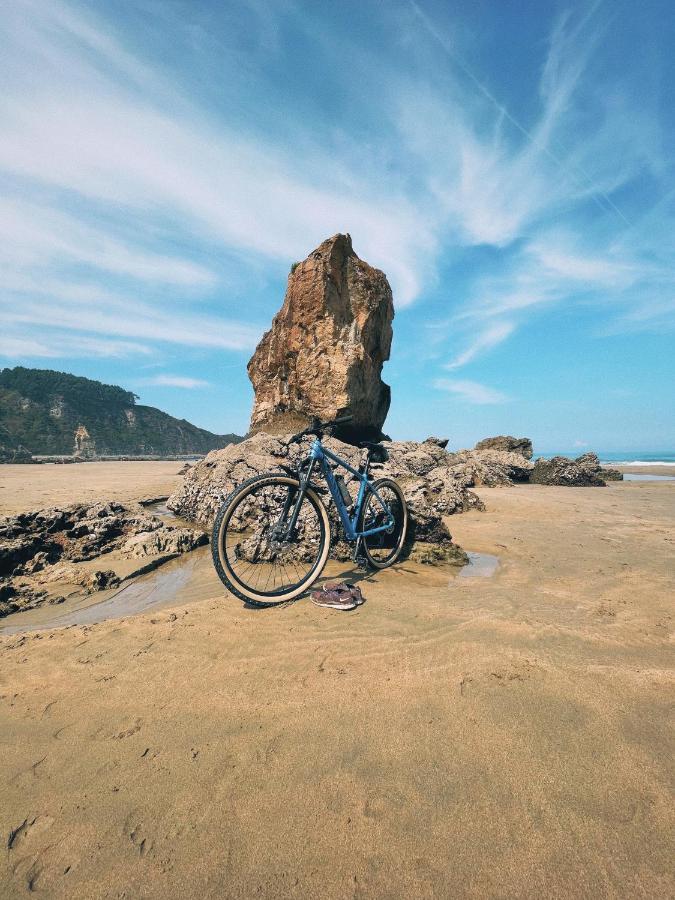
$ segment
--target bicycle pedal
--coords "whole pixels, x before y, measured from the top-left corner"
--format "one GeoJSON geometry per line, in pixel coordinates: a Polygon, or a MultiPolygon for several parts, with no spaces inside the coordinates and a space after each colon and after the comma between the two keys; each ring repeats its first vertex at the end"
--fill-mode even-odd
{"type": "Polygon", "coordinates": [[[364,553],[356,549],[352,557],[354,564],[358,567],[363,570],[368,570],[369,568],[368,562],[366,557],[364,553]]]}

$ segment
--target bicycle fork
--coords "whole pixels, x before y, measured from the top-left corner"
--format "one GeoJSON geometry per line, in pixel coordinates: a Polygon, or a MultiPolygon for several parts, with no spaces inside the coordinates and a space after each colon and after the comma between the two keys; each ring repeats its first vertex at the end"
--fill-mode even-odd
{"type": "Polygon", "coordinates": [[[290,541],[295,530],[300,510],[311,476],[314,466],[315,460],[311,459],[304,478],[299,474],[300,487],[295,494],[295,488],[290,488],[284,506],[281,516],[274,530],[278,535],[277,540],[282,541],[290,541]],[[292,508],[293,508],[290,519],[286,527],[284,524],[292,508]]]}

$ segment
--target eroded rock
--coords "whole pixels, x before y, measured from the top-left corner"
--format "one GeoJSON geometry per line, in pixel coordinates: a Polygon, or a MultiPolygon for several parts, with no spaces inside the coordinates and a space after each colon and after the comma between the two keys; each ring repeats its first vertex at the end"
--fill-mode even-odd
{"type": "Polygon", "coordinates": [[[566,486],[605,486],[605,482],[600,474],[601,469],[597,456],[593,454],[585,454],[576,460],[561,456],[556,456],[549,460],[541,458],[536,460],[529,480],[536,484],[566,486]]]}
{"type": "Polygon", "coordinates": [[[0,589],[4,598],[0,604],[0,615],[21,609],[28,609],[45,602],[57,602],[47,593],[36,586],[60,583],[77,585],[88,593],[113,587],[120,582],[113,569],[87,570],[75,565],[118,550],[133,556],[184,553],[208,541],[203,532],[164,523],[161,519],[115,502],[99,502],[44,509],[14,516],[0,518],[0,589]]]}
{"type": "Polygon", "coordinates": [[[451,454],[453,468],[459,474],[463,475],[471,486],[486,486],[493,487],[528,481],[534,464],[519,453],[495,449],[472,450],[461,450],[451,454]]]}
{"type": "Polygon", "coordinates": [[[524,437],[518,438],[508,435],[502,435],[483,439],[476,444],[474,449],[478,451],[487,450],[496,450],[505,452],[518,454],[529,460],[532,458],[533,452],[532,440],[524,437]]]}
{"type": "Polygon", "coordinates": [[[46,603],[53,604],[59,604],[65,602],[65,597],[58,595],[51,595],[45,590],[38,589],[25,583],[14,584],[5,579],[0,579],[0,618],[12,613],[36,608],[46,603]]]}
{"type": "Polygon", "coordinates": [[[576,458],[575,463],[584,469],[589,471],[604,481],[618,481],[623,480],[623,473],[616,469],[601,467],[598,456],[593,452],[588,452],[576,458]]]}
{"type": "Polygon", "coordinates": [[[292,268],[283,305],[274,318],[271,329],[264,335],[248,365],[248,373],[256,394],[250,425],[252,433],[286,434],[301,430],[315,417],[326,421],[349,413],[354,418],[338,435],[348,440],[379,438],[390,404],[390,388],[381,379],[382,365],[389,357],[394,313],[391,289],[384,274],[359,258],[353,250],[350,235],[337,234],[324,242],[303,261],[292,268]]]}
{"type": "Polygon", "coordinates": [[[205,533],[188,528],[163,527],[156,530],[136,534],[129,538],[120,548],[123,555],[134,558],[167,554],[180,554],[191,551],[208,543],[208,539],[205,533]]]}

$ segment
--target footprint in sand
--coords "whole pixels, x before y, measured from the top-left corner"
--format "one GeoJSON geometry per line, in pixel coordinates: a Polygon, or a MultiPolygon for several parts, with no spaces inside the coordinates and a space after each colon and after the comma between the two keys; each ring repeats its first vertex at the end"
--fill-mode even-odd
{"type": "Polygon", "coordinates": [[[16,879],[24,882],[28,892],[33,892],[37,890],[37,884],[43,872],[43,866],[40,860],[40,856],[32,856],[24,857],[17,862],[12,869],[12,874],[16,879]]]}
{"type": "Polygon", "coordinates": [[[47,759],[47,755],[44,756],[33,762],[25,769],[20,771],[9,780],[9,784],[14,784],[20,781],[22,778],[27,777],[30,779],[40,777],[39,768],[45,761],[47,759]]]}
{"type": "Polygon", "coordinates": [[[141,857],[145,857],[152,852],[154,844],[151,838],[146,834],[144,826],[139,814],[132,812],[126,818],[123,828],[123,833],[130,841],[141,857]]]}
{"type": "Polygon", "coordinates": [[[7,853],[13,857],[21,851],[28,854],[20,857],[12,866],[12,872],[15,877],[24,881],[29,892],[33,892],[44,869],[39,854],[34,852],[35,845],[40,843],[40,837],[52,826],[54,819],[47,815],[38,815],[25,818],[18,826],[10,830],[7,841],[7,853]]]}
{"type": "Polygon", "coordinates": [[[123,726],[118,732],[113,735],[113,738],[120,740],[128,737],[140,731],[143,723],[143,720],[139,718],[135,718],[132,723],[125,727],[123,726]]]}
{"type": "Polygon", "coordinates": [[[471,695],[476,688],[495,686],[504,687],[528,681],[535,677],[540,678],[543,673],[536,661],[525,660],[521,661],[512,661],[501,667],[471,674],[465,673],[459,683],[460,696],[471,695]]]}
{"type": "Polygon", "coordinates": [[[137,733],[141,730],[143,723],[143,719],[139,717],[134,717],[122,721],[113,732],[106,726],[102,726],[95,731],[92,736],[95,739],[103,739],[122,740],[131,736],[137,733]]]}

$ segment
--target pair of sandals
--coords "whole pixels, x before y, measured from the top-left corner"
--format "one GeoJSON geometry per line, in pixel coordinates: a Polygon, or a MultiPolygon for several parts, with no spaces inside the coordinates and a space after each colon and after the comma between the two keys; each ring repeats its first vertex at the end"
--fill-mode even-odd
{"type": "Polygon", "coordinates": [[[326,584],[320,589],[313,591],[310,595],[312,602],[318,606],[344,610],[351,610],[363,604],[365,600],[359,587],[355,585],[345,582],[333,584],[326,584]]]}

